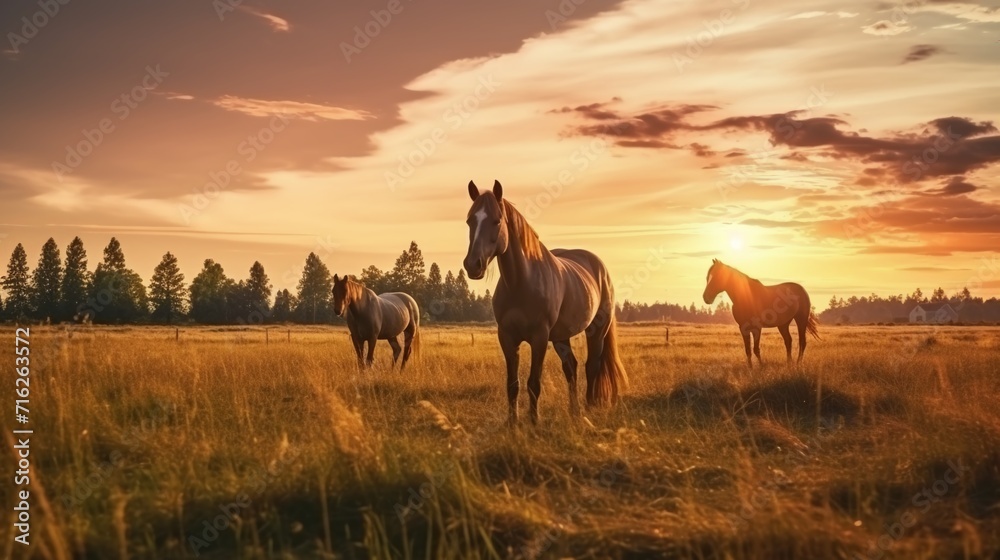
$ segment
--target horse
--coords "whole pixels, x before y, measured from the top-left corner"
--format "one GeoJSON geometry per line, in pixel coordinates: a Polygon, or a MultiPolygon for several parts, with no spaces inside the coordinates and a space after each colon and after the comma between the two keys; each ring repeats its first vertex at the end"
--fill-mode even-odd
{"type": "Polygon", "coordinates": [[[415,300],[408,294],[401,292],[392,292],[379,295],[359,282],[355,277],[334,275],[332,291],[334,312],[346,320],[357,357],[359,368],[371,367],[374,360],[374,347],[377,340],[387,340],[393,351],[393,367],[396,363],[402,351],[401,371],[404,369],[412,351],[419,355],[419,309],[415,300]],[[404,348],[399,345],[398,336],[404,334],[404,348]],[[367,341],[367,358],[363,359],[364,345],[367,341]]]}
{"type": "Polygon", "coordinates": [[[739,326],[744,343],[748,366],[752,369],[751,344],[751,334],[753,338],[753,351],[758,360],[762,364],[759,346],[762,329],[776,327],[783,337],[789,364],[792,356],[792,339],[789,329],[790,323],[794,320],[797,326],[799,342],[799,351],[797,363],[801,362],[806,346],[806,332],[819,340],[818,321],[811,308],[809,295],[800,284],[789,282],[768,286],[713,258],[713,263],[707,273],[706,286],[703,296],[705,303],[711,305],[720,292],[726,291],[732,301],[732,313],[739,326]]]}
{"type": "Polygon", "coordinates": [[[627,386],[627,376],[617,348],[614,291],[608,270],[596,254],[580,249],[547,249],[527,221],[503,195],[502,185],[496,180],[492,191],[481,192],[471,180],[467,189],[473,204],[468,212],[469,246],[463,265],[470,279],[482,279],[492,261],[497,259],[500,275],[492,300],[499,342],[506,362],[509,415],[508,422],[512,427],[518,423],[519,363],[519,346],[526,341],[530,347],[531,357],[528,384],[531,421],[537,423],[542,370],[547,346],[550,341],[560,358],[569,389],[569,411],[574,418],[580,415],[577,391],[577,361],[570,344],[571,337],[585,332],[587,341],[586,375],[587,379],[586,400],[588,408],[610,406],[618,402],[620,390],[627,386]]]}

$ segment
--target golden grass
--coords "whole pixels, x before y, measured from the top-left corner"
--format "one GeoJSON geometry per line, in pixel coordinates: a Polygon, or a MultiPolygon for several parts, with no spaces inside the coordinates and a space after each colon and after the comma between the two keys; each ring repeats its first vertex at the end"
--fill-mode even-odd
{"type": "MultiPolygon", "coordinates": [[[[736,326],[671,325],[669,347],[659,325],[621,327],[622,352],[632,385],[617,410],[588,412],[580,422],[568,417],[566,384],[554,352],[547,353],[539,425],[508,431],[502,357],[492,328],[434,327],[423,330],[423,358],[402,374],[384,367],[391,351],[380,342],[377,370],[358,374],[345,329],[318,327],[271,329],[266,346],[261,329],[180,328],[136,327],[38,328],[32,328],[32,551],[38,558],[178,558],[259,558],[640,558],[648,554],[680,558],[987,558],[1000,554],[1000,328],[823,327],[821,341],[811,340],[802,368],[785,366],[780,336],[771,330],[764,338],[764,370],[746,371],[736,326]]],[[[13,328],[0,335],[0,362],[13,364],[13,328]]],[[[14,503],[11,481],[0,486],[4,504],[14,503]]],[[[4,410],[14,400],[13,383],[3,385],[4,410]]],[[[21,557],[20,545],[3,545],[5,556],[21,557]]],[[[6,434],[15,427],[11,410],[2,416],[6,434]]],[[[582,340],[574,340],[584,384],[582,340]]],[[[12,521],[3,525],[4,543],[12,542],[12,521]]]]}

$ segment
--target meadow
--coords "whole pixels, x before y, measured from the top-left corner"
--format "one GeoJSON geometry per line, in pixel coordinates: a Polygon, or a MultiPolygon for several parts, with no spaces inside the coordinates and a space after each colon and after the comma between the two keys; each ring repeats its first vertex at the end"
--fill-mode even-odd
{"type": "MultiPolygon", "coordinates": [[[[669,325],[648,324],[620,326],[622,354],[631,384],[617,409],[586,411],[582,420],[568,416],[566,383],[554,351],[546,358],[539,425],[527,422],[526,352],[522,346],[522,425],[508,430],[503,361],[493,328],[486,326],[425,326],[420,357],[403,372],[388,369],[389,347],[381,341],[375,370],[358,372],[344,327],[275,327],[266,334],[260,328],[158,327],[31,327],[31,547],[14,543],[13,444],[13,375],[2,385],[5,471],[2,558],[647,558],[990,558],[1000,556],[1000,327],[821,326],[822,340],[811,340],[801,367],[787,365],[777,331],[764,332],[764,368],[747,371],[736,326],[669,325]]],[[[0,328],[0,363],[14,364],[14,328],[0,328]]],[[[585,353],[581,339],[573,342],[581,362],[585,353]]]]}

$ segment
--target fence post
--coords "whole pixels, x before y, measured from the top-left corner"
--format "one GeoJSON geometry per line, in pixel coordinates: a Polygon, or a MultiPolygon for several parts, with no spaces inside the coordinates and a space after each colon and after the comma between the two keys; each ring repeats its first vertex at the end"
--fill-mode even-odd
{"type": "Polygon", "coordinates": [[[268,345],[269,343],[269,329],[267,328],[265,328],[265,345],[268,345]]]}
{"type": "Polygon", "coordinates": [[[289,343],[290,341],[290,329],[288,329],[287,334],[287,339],[289,343]]]}
{"type": "Polygon", "coordinates": [[[179,328],[175,328],[175,341],[179,341],[179,328]]]}

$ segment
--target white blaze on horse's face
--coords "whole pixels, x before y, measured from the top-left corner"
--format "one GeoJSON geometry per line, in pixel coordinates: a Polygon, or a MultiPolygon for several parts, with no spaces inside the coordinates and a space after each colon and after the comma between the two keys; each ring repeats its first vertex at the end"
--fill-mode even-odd
{"type": "Polygon", "coordinates": [[[474,214],[476,221],[476,228],[471,243],[475,244],[480,235],[483,225],[488,216],[485,209],[481,209],[474,214]]]}
{"type": "Polygon", "coordinates": [[[463,263],[465,269],[470,279],[479,279],[483,278],[491,261],[506,249],[504,226],[502,215],[502,187],[496,181],[492,193],[480,193],[474,182],[469,182],[469,193],[473,203],[468,216],[467,223],[470,229],[470,239],[467,255],[463,263]]]}

